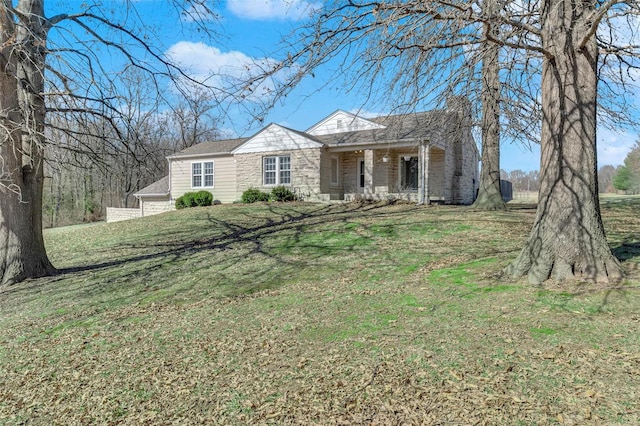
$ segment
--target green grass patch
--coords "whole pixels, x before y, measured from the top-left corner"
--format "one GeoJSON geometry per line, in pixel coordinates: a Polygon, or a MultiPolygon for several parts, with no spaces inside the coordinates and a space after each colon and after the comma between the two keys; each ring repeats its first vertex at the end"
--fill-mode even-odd
{"type": "Polygon", "coordinates": [[[530,328],[530,332],[535,336],[548,336],[555,335],[558,331],[552,328],[548,327],[543,327],[541,328],[530,328]]]}
{"type": "Polygon", "coordinates": [[[429,281],[435,285],[444,286],[457,293],[464,293],[465,297],[473,297],[477,295],[507,292],[512,292],[518,289],[517,285],[492,282],[489,284],[480,282],[479,276],[488,269],[494,267],[498,260],[494,258],[486,258],[462,264],[455,267],[439,269],[431,272],[429,276],[429,281]]]}

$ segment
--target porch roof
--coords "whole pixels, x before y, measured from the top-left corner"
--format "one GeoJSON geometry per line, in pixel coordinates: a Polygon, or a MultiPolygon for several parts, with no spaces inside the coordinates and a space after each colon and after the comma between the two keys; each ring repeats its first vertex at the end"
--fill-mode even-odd
{"type": "Polygon", "coordinates": [[[437,144],[446,138],[446,133],[454,130],[446,123],[453,118],[452,114],[445,111],[431,111],[425,112],[376,118],[370,120],[384,125],[386,128],[329,134],[316,136],[317,139],[325,144],[330,148],[339,148],[358,147],[368,145],[389,144],[409,146],[416,145],[421,141],[428,140],[437,144]]]}

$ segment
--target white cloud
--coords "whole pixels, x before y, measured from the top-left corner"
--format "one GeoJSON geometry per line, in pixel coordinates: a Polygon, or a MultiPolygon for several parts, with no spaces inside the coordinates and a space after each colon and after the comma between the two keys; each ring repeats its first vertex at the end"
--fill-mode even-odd
{"type": "Polygon", "coordinates": [[[616,132],[606,129],[598,129],[598,143],[597,147],[598,153],[598,168],[608,164],[616,166],[623,164],[625,158],[630,151],[635,146],[635,142],[638,138],[638,136],[627,132],[616,132]]]}
{"type": "Polygon", "coordinates": [[[253,58],[240,51],[232,51],[224,52],[217,48],[200,42],[181,41],[170,47],[164,54],[169,58],[194,80],[213,88],[221,95],[227,95],[232,98],[257,102],[273,95],[278,82],[285,80],[297,70],[293,68],[280,69],[280,64],[273,58],[253,58]]]}
{"type": "Polygon", "coordinates": [[[314,2],[302,0],[227,0],[227,9],[235,15],[243,19],[256,20],[300,20],[309,16],[316,10],[322,7],[322,2],[314,2]]]}

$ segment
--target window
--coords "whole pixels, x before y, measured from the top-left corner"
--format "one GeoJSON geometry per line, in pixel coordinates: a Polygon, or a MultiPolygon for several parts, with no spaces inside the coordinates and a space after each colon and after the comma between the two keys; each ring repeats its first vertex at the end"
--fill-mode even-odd
{"type": "Polygon", "coordinates": [[[364,159],[359,159],[358,162],[358,187],[359,189],[363,189],[365,185],[365,163],[364,159]]]}
{"type": "Polygon", "coordinates": [[[210,187],[214,186],[214,162],[199,162],[197,163],[192,163],[192,188],[210,187]]]}
{"type": "Polygon", "coordinates": [[[338,157],[333,156],[331,159],[331,183],[334,184],[339,184],[338,157]]]}
{"type": "Polygon", "coordinates": [[[263,185],[289,185],[291,182],[291,163],[290,156],[272,156],[263,158],[263,185]]]}
{"type": "Polygon", "coordinates": [[[417,156],[410,156],[404,155],[400,157],[400,186],[401,190],[418,190],[418,179],[419,165],[417,156]]]}
{"type": "Polygon", "coordinates": [[[289,156],[278,157],[279,163],[279,168],[278,166],[279,174],[279,179],[278,184],[291,184],[291,165],[289,156]]]}

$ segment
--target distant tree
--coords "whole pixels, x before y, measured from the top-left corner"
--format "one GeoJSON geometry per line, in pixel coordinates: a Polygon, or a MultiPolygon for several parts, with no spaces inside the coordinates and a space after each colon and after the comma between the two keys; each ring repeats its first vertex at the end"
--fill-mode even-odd
{"type": "Polygon", "coordinates": [[[616,168],[611,165],[603,165],[598,171],[598,182],[599,192],[602,193],[611,192],[613,188],[612,182],[614,177],[616,174],[616,168]]]}
{"type": "Polygon", "coordinates": [[[622,165],[618,167],[616,174],[613,178],[612,185],[618,190],[623,191],[628,191],[631,187],[631,182],[632,176],[631,171],[626,165],[622,165]]]}
{"type": "Polygon", "coordinates": [[[634,194],[640,193],[640,139],[638,139],[635,144],[635,145],[625,158],[624,163],[629,169],[631,173],[631,189],[634,194]]]}
{"type": "Polygon", "coordinates": [[[217,140],[220,136],[220,132],[217,126],[217,118],[214,113],[217,107],[214,97],[208,91],[200,90],[196,88],[193,93],[187,95],[184,101],[172,109],[171,120],[179,131],[178,138],[179,144],[176,149],[181,150],[202,142],[217,140]]]}
{"type": "Polygon", "coordinates": [[[617,171],[613,179],[613,186],[617,189],[635,194],[640,192],[640,139],[635,144],[635,145],[626,156],[624,161],[624,165],[618,167],[617,171]]]}

